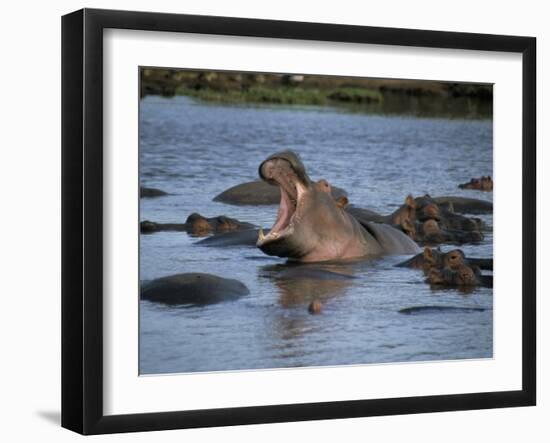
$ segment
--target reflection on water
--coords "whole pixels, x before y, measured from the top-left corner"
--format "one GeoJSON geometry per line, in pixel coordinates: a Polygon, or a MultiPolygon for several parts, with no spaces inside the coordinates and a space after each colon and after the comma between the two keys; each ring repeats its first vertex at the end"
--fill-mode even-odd
{"type": "Polygon", "coordinates": [[[354,277],[348,273],[340,273],[341,269],[338,265],[314,264],[297,265],[295,264],[269,265],[260,268],[261,274],[271,279],[277,288],[279,295],[278,300],[282,307],[288,308],[303,305],[307,306],[310,302],[316,299],[324,302],[330,298],[343,294],[346,288],[353,283],[354,277]]]}
{"type": "MultiPolygon", "coordinates": [[[[241,299],[209,306],[180,309],[143,301],[140,305],[140,370],[143,374],[351,364],[488,357],[492,356],[492,288],[476,288],[466,294],[454,289],[430,288],[419,271],[393,266],[408,257],[387,257],[368,261],[306,265],[286,264],[283,259],[267,256],[254,247],[203,247],[184,232],[163,232],[141,236],[140,275],[141,281],[184,272],[208,272],[242,281],[251,293],[241,299]],[[400,309],[424,305],[435,305],[485,308],[481,311],[431,312],[420,315],[402,315],[400,309]],[[307,308],[312,299],[323,300],[322,314],[309,315],[307,308]]],[[[492,120],[426,118],[367,114],[332,108],[269,106],[224,106],[197,102],[184,97],[164,98],[149,96],[140,102],[140,180],[143,185],[164,190],[171,195],[140,201],[140,219],[166,223],[183,223],[193,211],[209,217],[223,215],[266,227],[272,225],[278,209],[274,206],[229,206],[211,199],[229,186],[256,179],[258,164],[271,153],[289,147],[300,153],[311,177],[324,178],[348,191],[350,202],[387,214],[394,210],[408,194],[457,195],[492,199],[492,194],[458,189],[457,185],[472,177],[492,174],[492,120]]],[[[490,230],[481,244],[462,246],[468,256],[492,257],[492,234],[490,230]]],[[[492,226],[492,215],[481,216],[486,223],[492,226]]]]}

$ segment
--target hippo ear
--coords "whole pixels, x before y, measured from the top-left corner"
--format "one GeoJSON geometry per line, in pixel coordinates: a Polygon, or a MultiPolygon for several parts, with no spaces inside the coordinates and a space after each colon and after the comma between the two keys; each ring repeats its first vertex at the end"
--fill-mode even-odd
{"type": "Polygon", "coordinates": [[[401,227],[404,232],[412,238],[414,239],[416,234],[416,230],[414,224],[408,219],[406,218],[401,221],[401,227]]]}
{"type": "Polygon", "coordinates": [[[321,179],[317,181],[317,183],[320,187],[321,190],[325,192],[330,193],[332,192],[332,190],[331,186],[328,181],[324,179],[321,179]]]}
{"type": "Polygon", "coordinates": [[[429,261],[432,261],[433,259],[433,254],[432,250],[428,247],[425,247],[423,254],[424,258],[429,261]]]}
{"type": "Polygon", "coordinates": [[[343,196],[336,200],[336,204],[339,208],[344,209],[349,203],[349,201],[347,197],[343,196]]]}
{"type": "Polygon", "coordinates": [[[416,207],[416,203],[413,197],[409,194],[406,198],[405,200],[405,204],[410,208],[415,209],[416,207]]]}

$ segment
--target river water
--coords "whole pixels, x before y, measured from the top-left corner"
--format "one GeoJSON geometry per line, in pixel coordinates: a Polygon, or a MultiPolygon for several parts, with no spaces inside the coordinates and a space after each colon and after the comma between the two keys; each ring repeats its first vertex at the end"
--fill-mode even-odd
{"type": "MultiPolygon", "coordinates": [[[[181,232],[165,232],[140,236],[140,281],[186,272],[205,272],[242,281],[250,289],[250,296],[205,307],[171,307],[140,301],[140,374],[149,374],[439,360],[492,358],[493,346],[493,290],[482,287],[466,293],[457,289],[431,289],[421,271],[393,267],[408,257],[395,256],[349,264],[323,266],[352,278],[324,281],[305,279],[293,281],[276,277],[285,260],[264,255],[259,249],[243,247],[211,248],[194,245],[198,239],[181,232]],[[428,311],[410,316],[397,312],[405,307],[436,306],[484,308],[470,311],[428,311]],[[313,297],[323,299],[324,309],[321,315],[310,315],[306,308],[313,297]]],[[[185,97],[164,98],[149,95],[140,101],[140,181],[143,186],[159,188],[172,195],[140,201],[140,220],[182,223],[192,211],[210,217],[222,214],[269,228],[275,219],[277,206],[234,206],[211,201],[214,196],[235,184],[256,179],[259,163],[271,153],[289,148],[299,153],[312,179],[325,178],[332,184],[347,190],[350,202],[388,215],[409,195],[458,195],[492,200],[492,193],[457,189],[457,184],[475,177],[492,173],[492,120],[419,118],[413,116],[368,114],[339,108],[304,106],[236,106],[205,103],[185,97]]],[[[482,244],[461,247],[471,257],[492,257],[492,233],[488,231],[482,244]]],[[[481,217],[492,227],[491,215],[481,217]]]]}

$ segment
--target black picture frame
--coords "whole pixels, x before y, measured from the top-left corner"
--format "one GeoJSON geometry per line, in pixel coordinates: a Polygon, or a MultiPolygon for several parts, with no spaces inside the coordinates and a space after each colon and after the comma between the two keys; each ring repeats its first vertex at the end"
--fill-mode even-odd
{"type": "Polygon", "coordinates": [[[83,434],[95,434],[342,418],[536,405],[536,38],[527,37],[432,31],[190,15],[84,9],[63,16],[62,21],[62,426],[83,434]],[[103,129],[103,30],[107,28],[292,39],[434,48],[447,48],[522,53],[523,78],[522,119],[523,196],[522,337],[522,390],[510,391],[314,403],[118,415],[103,415],[103,302],[102,298],[103,240],[103,149],[102,145],[103,129]]]}

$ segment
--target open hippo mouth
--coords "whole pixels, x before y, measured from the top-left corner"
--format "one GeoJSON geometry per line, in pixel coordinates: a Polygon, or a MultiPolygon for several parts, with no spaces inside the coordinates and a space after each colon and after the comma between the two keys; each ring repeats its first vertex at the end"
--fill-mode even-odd
{"type": "Polygon", "coordinates": [[[273,255],[279,255],[274,244],[292,235],[294,231],[295,224],[299,222],[299,210],[301,198],[310,182],[303,165],[297,155],[289,151],[285,151],[271,156],[262,163],[259,168],[259,174],[262,179],[271,184],[279,186],[281,194],[280,204],[278,209],[277,218],[270,231],[265,235],[260,228],[257,244],[264,252],[273,255]]]}

